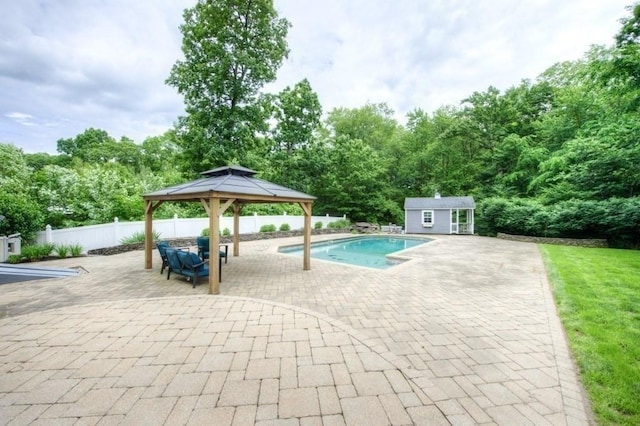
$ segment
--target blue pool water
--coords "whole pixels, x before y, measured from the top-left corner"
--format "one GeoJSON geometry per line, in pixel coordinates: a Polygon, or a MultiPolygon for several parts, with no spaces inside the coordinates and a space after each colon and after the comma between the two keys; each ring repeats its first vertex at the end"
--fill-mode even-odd
{"type": "MultiPolygon", "coordinates": [[[[392,237],[383,236],[361,237],[311,243],[311,257],[320,259],[379,269],[385,269],[402,262],[397,259],[389,259],[387,255],[429,242],[432,239],[424,238],[392,237]]],[[[302,244],[297,246],[281,247],[278,252],[301,256],[303,252],[302,244]]]]}

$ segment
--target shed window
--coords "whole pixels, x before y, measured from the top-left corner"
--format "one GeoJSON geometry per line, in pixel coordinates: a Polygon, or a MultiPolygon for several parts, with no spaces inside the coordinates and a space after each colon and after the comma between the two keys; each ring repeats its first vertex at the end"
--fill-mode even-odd
{"type": "Polygon", "coordinates": [[[425,227],[432,227],[434,222],[434,211],[432,210],[422,210],[422,226],[425,227]]]}

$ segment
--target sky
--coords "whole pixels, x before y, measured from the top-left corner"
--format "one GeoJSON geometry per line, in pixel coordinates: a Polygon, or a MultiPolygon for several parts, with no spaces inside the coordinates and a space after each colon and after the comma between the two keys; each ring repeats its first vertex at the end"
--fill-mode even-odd
{"type": "MultiPolygon", "coordinates": [[[[443,105],[458,105],[465,97],[493,86],[503,91],[525,79],[532,80],[556,62],[580,59],[592,44],[611,45],[630,0],[273,0],[278,13],[292,24],[287,37],[290,53],[279,70],[277,80],[264,86],[264,91],[275,93],[307,77],[326,112],[338,107],[357,108],[370,103],[387,103],[402,124],[407,113],[417,108],[431,113],[443,105]]],[[[117,139],[125,136],[140,144],[146,137],[164,134],[184,112],[183,98],[165,82],[174,63],[182,58],[180,26],[184,9],[195,4],[195,0],[0,0],[0,107],[0,143],[11,143],[27,153],[40,152],[56,153],[57,140],[71,138],[92,127],[104,130],[117,139]]]]}

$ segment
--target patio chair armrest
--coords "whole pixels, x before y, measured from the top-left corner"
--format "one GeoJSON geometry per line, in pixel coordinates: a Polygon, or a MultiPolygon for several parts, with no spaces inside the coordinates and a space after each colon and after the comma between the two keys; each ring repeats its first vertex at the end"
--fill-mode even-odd
{"type": "Polygon", "coordinates": [[[203,261],[196,264],[193,264],[194,269],[199,267],[203,265],[208,265],[208,261],[203,261]]]}

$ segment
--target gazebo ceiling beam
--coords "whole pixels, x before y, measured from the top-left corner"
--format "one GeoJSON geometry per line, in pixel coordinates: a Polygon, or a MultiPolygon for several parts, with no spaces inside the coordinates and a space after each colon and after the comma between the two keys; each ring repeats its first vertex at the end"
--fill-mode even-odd
{"type": "Polygon", "coordinates": [[[236,201],[235,197],[234,199],[228,199],[225,203],[220,206],[220,210],[219,214],[221,215],[236,201]]]}
{"type": "Polygon", "coordinates": [[[200,201],[204,208],[207,213],[207,215],[210,215],[210,208],[207,199],[201,198],[200,201]]]}
{"type": "MultiPolygon", "coordinates": [[[[221,205],[219,211],[219,215],[221,215],[237,200],[233,199],[227,199],[225,203],[221,205]]],[[[204,207],[208,215],[210,215],[210,207],[208,203],[207,199],[202,198],[200,201],[204,207]]],[[[214,198],[218,198],[216,197],[211,197],[214,198]]]]}
{"type": "Polygon", "coordinates": [[[145,204],[145,214],[149,213],[153,213],[160,205],[164,203],[164,200],[159,200],[154,204],[152,200],[148,200],[145,204]]]}

